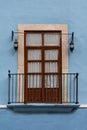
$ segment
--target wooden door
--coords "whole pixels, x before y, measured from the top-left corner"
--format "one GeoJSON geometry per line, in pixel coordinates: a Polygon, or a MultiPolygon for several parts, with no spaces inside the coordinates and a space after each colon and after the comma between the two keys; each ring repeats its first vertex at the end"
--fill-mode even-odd
{"type": "Polygon", "coordinates": [[[25,35],[25,68],[25,76],[26,74],[25,83],[25,102],[34,103],[56,103],[61,102],[61,77],[59,73],[61,73],[61,46],[60,33],[58,32],[38,32],[34,31],[36,32],[26,32],[25,35]]]}

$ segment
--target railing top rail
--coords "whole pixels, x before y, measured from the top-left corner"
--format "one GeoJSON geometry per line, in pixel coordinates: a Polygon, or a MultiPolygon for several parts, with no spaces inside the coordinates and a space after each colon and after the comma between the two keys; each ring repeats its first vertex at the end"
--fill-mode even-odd
{"type": "MultiPolygon", "coordinates": [[[[80,74],[78,73],[44,73],[47,75],[51,74],[54,75],[58,74],[59,75],[74,75],[78,76],[80,74]]],[[[32,74],[32,75],[37,73],[9,73],[7,74],[10,75],[8,74],[13,75],[31,75],[32,74]]],[[[38,73],[36,74],[40,74],[42,73],[38,73]]]]}

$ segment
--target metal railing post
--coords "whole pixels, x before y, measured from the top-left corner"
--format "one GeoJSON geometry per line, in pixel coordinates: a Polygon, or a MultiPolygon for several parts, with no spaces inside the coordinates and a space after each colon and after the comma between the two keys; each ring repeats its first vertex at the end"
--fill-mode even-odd
{"type": "Polygon", "coordinates": [[[76,77],[76,104],[80,103],[78,101],[78,76],[79,74],[77,72],[76,77]]]}
{"type": "Polygon", "coordinates": [[[10,70],[8,70],[8,104],[10,104],[10,79],[11,77],[10,70]]]}

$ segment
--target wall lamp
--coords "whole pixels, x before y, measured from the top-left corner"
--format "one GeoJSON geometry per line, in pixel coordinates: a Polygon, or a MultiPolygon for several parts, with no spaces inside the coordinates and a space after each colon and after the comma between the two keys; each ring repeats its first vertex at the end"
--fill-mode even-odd
{"type": "Polygon", "coordinates": [[[18,47],[18,43],[17,39],[15,39],[14,44],[14,48],[16,51],[18,47]]]}
{"type": "Polygon", "coordinates": [[[72,32],[71,36],[72,34],[71,39],[71,41],[69,45],[70,47],[70,51],[73,52],[74,48],[74,32],[72,32]]]}
{"type": "Polygon", "coordinates": [[[14,44],[14,49],[17,50],[18,48],[18,42],[17,38],[14,37],[14,33],[17,33],[12,30],[12,33],[11,38],[14,44]]]}

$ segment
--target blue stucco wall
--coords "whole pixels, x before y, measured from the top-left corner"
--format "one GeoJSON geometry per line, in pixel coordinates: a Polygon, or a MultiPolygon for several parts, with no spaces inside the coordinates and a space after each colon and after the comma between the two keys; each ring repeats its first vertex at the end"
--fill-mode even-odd
{"type": "Polygon", "coordinates": [[[4,110],[0,110],[0,130],[74,130],[72,129],[77,130],[87,130],[87,109],[79,109],[75,112],[70,114],[38,114],[40,115],[36,114],[33,114],[15,113],[6,109],[4,110]]]}
{"type": "Polygon", "coordinates": [[[17,51],[14,50],[13,45],[11,39],[11,31],[13,30],[17,30],[17,25],[20,24],[68,24],[70,34],[73,30],[75,33],[75,49],[73,53],[69,53],[69,72],[79,72],[79,102],[82,103],[87,103],[87,97],[86,99],[87,91],[87,62],[86,58],[87,42],[86,44],[87,38],[87,30],[86,32],[87,26],[86,22],[87,20],[87,15],[86,17],[87,7],[86,0],[61,0],[42,0],[44,1],[38,0],[11,0],[7,1],[3,0],[4,1],[0,1],[0,104],[6,104],[7,102],[7,84],[8,82],[7,77],[8,69],[9,69],[13,72],[17,72],[17,51]]]}
{"type": "MultiPolygon", "coordinates": [[[[75,49],[73,53],[69,53],[69,72],[79,72],[79,102],[83,104],[87,104],[87,62],[86,58],[87,48],[87,22],[86,24],[87,18],[87,0],[35,0],[4,0],[0,1],[0,104],[7,104],[8,84],[8,72],[9,68],[12,72],[17,72],[17,51],[14,50],[12,41],[11,40],[11,31],[13,30],[17,31],[17,25],[20,24],[68,24],[70,34],[73,30],[75,33],[75,49]]],[[[7,109],[0,109],[0,130],[32,130],[54,130],[66,130],[86,130],[87,128],[87,109],[79,109],[73,113],[69,114],[32,114],[14,113],[14,112],[7,109]]]]}

